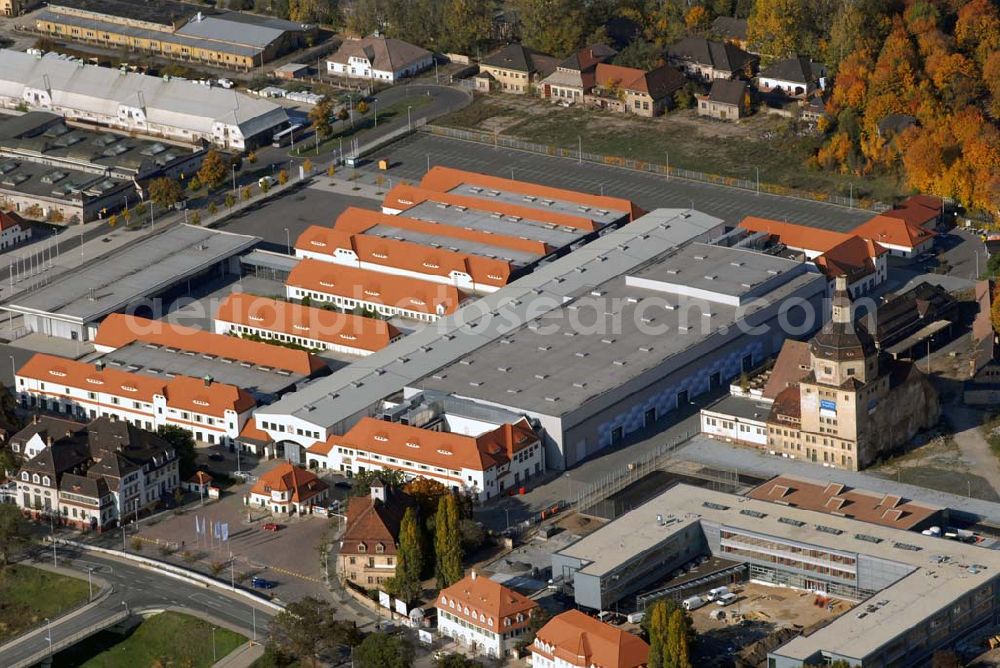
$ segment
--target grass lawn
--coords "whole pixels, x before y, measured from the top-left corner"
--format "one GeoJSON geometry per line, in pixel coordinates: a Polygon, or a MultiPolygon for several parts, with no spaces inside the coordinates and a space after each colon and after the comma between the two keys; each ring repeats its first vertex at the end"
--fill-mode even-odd
{"type": "Polygon", "coordinates": [[[27,566],[13,565],[0,569],[0,644],[40,623],[46,618],[52,619],[86,601],[89,594],[88,581],[60,575],[27,566]]]}
{"type": "MultiPolygon", "coordinates": [[[[116,642],[117,637],[109,633],[100,634],[59,655],[56,665],[78,665],[88,668],[116,668],[124,666],[186,666],[192,668],[206,668],[213,665],[212,624],[199,619],[174,612],[165,612],[146,619],[126,638],[116,642]]],[[[216,656],[221,659],[246,642],[248,638],[223,628],[217,628],[215,632],[216,656]]]]}
{"type": "Polygon", "coordinates": [[[798,190],[847,196],[852,184],[854,197],[890,201],[902,191],[898,179],[890,175],[855,177],[807,168],[806,161],[821,144],[821,137],[809,134],[799,135],[790,129],[788,121],[761,113],[737,125],[697,117],[695,110],[671,112],[661,117],[649,119],[590,109],[564,109],[539,101],[532,103],[519,102],[521,109],[497,96],[491,99],[478,96],[471,106],[439,119],[435,123],[452,127],[487,129],[485,122],[507,121],[500,133],[536,143],[576,150],[581,137],[585,152],[629,158],[661,164],[666,163],[669,152],[669,166],[729,177],[754,180],[759,167],[761,182],[798,190]]]}

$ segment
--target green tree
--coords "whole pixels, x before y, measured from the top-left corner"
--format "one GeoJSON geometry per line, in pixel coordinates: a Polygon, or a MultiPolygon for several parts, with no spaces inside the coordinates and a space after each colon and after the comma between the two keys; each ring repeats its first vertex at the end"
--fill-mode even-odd
{"type": "Polygon", "coordinates": [[[210,188],[216,188],[224,181],[227,176],[228,167],[225,161],[218,151],[214,149],[209,149],[204,156],[202,164],[197,173],[197,177],[200,183],[206,185],[210,188]]]}
{"type": "Polygon", "coordinates": [[[484,668],[483,664],[462,654],[456,653],[450,653],[438,657],[435,661],[435,668],[484,668]]]}
{"type": "Polygon", "coordinates": [[[334,100],[328,96],[325,97],[310,110],[309,115],[312,126],[320,141],[325,141],[333,135],[333,128],[331,120],[334,113],[334,100]]]}
{"type": "Polygon", "coordinates": [[[227,192],[224,199],[224,203],[227,208],[231,208],[235,205],[236,199],[234,195],[230,192],[227,192]]]}
{"type": "Polygon", "coordinates": [[[413,664],[415,653],[412,644],[401,635],[390,635],[379,633],[372,633],[365,638],[355,650],[353,654],[353,660],[355,668],[410,668],[413,664]]]}
{"type": "Polygon", "coordinates": [[[440,499],[435,520],[435,539],[436,573],[439,588],[444,588],[460,580],[463,575],[462,560],[463,556],[459,526],[459,516],[458,505],[454,495],[449,495],[440,499]]]}
{"type": "Polygon", "coordinates": [[[158,428],[157,434],[173,446],[178,457],[180,478],[185,481],[196,472],[196,461],[195,442],[191,431],[172,425],[165,425],[158,428]]]}
{"type": "Polygon", "coordinates": [[[0,503],[0,565],[7,566],[11,557],[28,541],[28,528],[27,523],[18,507],[12,504],[0,503]]]}
{"type": "Polygon", "coordinates": [[[618,54],[614,59],[614,64],[626,67],[631,67],[639,69],[648,70],[653,69],[657,64],[661,57],[662,50],[653,43],[648,42],[640,37],[633,40],[623,49],[618,54]]]}
{"type": "Polygon", "coordinates": [[[384,0],[356,0],[353,4],[352,10],[348,16],[347,23],[348,30],[360,36],[366,36],[376,32],[385,33],[388,25],[388,17],[384,0]]]}
{"type": "Polygon", "coordinates": [[[149,196],[152,201],[162,208],[166,209],[172,207],[177,203],[183,199],[184,194],[183,189],[177,180],[166,177],[161,177],[151,181],[149,185],[149,196]]]}
{"type": "Polygon", "coordinates": [[[420,593],[421,587],[421,576],[424,565],[423,542],[416,510],[412,507],[408,507],[401,522],[398,540],[399,544],[396,559],[395,573],[391,586],[393,593],[407,602],[414,600],[420,593]]]}
{"type": "Polygon", "coordinates": [[[582,4],[576,0],[513,0],[513,4],[518,16],[523,44],[544,53],[559,57],[564,57],[581,47],[585,36],[586,25],[582,4]]]}
{"type": "MultiPolygon", "coordinates": [[[[288,172],[283,169],[278,171],[277,180],[280,185],[286,184],[288,180],[288,172]]],[[[268,183],[266,180],[262,183],[268,183]]]]}
{"type": "Polygon", "coordinates": [[[288,604],[284,610],[274,617],[270,625],[270,641],[280,653],[290,655],[314,666],[318,664],[320,655],[342,645],[357,646],[361,640],[360,633],[353,623],[335,619],[335,611],[330,603],[313,597],[307,597],[298,601],[288,604]]]}
{"type": "Polygon", "coordinates": [[[661,600],[656,602],[644,619],[644,625],[647,632],[650,648],[648,668],[667,668],[672,665],[669,660],[668,631],[670,617],[666,600],[661,600]]]}
{"type": "Polygon", "coordinates": [[[443,15],[444,35],[449,49],[465,54],[471,54],[489,38],[492,22],[493,4],[487,0],[445,0],[443,15]]]}
{"type": "Polygon", "coordinates": [[[684,610],[676,609],[670,615],[668,626],[668,638],[667,645],[669,649],[671,665],[677,668],[692,668],[684,610]]]}

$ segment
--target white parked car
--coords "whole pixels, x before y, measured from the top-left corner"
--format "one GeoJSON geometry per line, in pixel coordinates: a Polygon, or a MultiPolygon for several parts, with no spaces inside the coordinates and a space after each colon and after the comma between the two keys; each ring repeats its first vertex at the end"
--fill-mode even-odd
{"type": "Polygon", "coordinates": [[[225,89],[231,89],[235,85],[233,81],[226,78],[219,78],[216,83],[221,87],[225,89]]]}

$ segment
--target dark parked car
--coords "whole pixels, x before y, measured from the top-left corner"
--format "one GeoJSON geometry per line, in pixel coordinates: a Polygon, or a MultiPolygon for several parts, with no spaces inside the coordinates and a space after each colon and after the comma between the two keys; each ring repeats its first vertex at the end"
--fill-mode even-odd
{"type": "Polygon", "coordinates": [[[276,582],[254,576],[251,581],[251,585],[253,588],[264,589],[272,589],[277,586],[276,582]]]}

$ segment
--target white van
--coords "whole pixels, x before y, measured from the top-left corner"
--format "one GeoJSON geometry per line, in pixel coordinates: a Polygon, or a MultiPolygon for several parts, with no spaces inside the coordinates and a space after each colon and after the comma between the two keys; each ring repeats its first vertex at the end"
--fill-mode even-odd
{"type": "Polygon", "coordinates": [[[707,597],[707,601],[714,601],[723,595],[730,593],[728,587],[723,586],[709,590],[707,597]]]}
{"type": "Polygon", "coordinates": [[[682,603],[682,606],[685,611],[692,611],[705,605],[705,601],[699,596],[695,596],[684,600],[682,603]]]}
{"type": "Polygon", "coordinates": [[[737,598],[736,594],[732,593],[725,593],[717,598],[715,602],[720,606],[726,606],[735,602],[737,598]]]}

